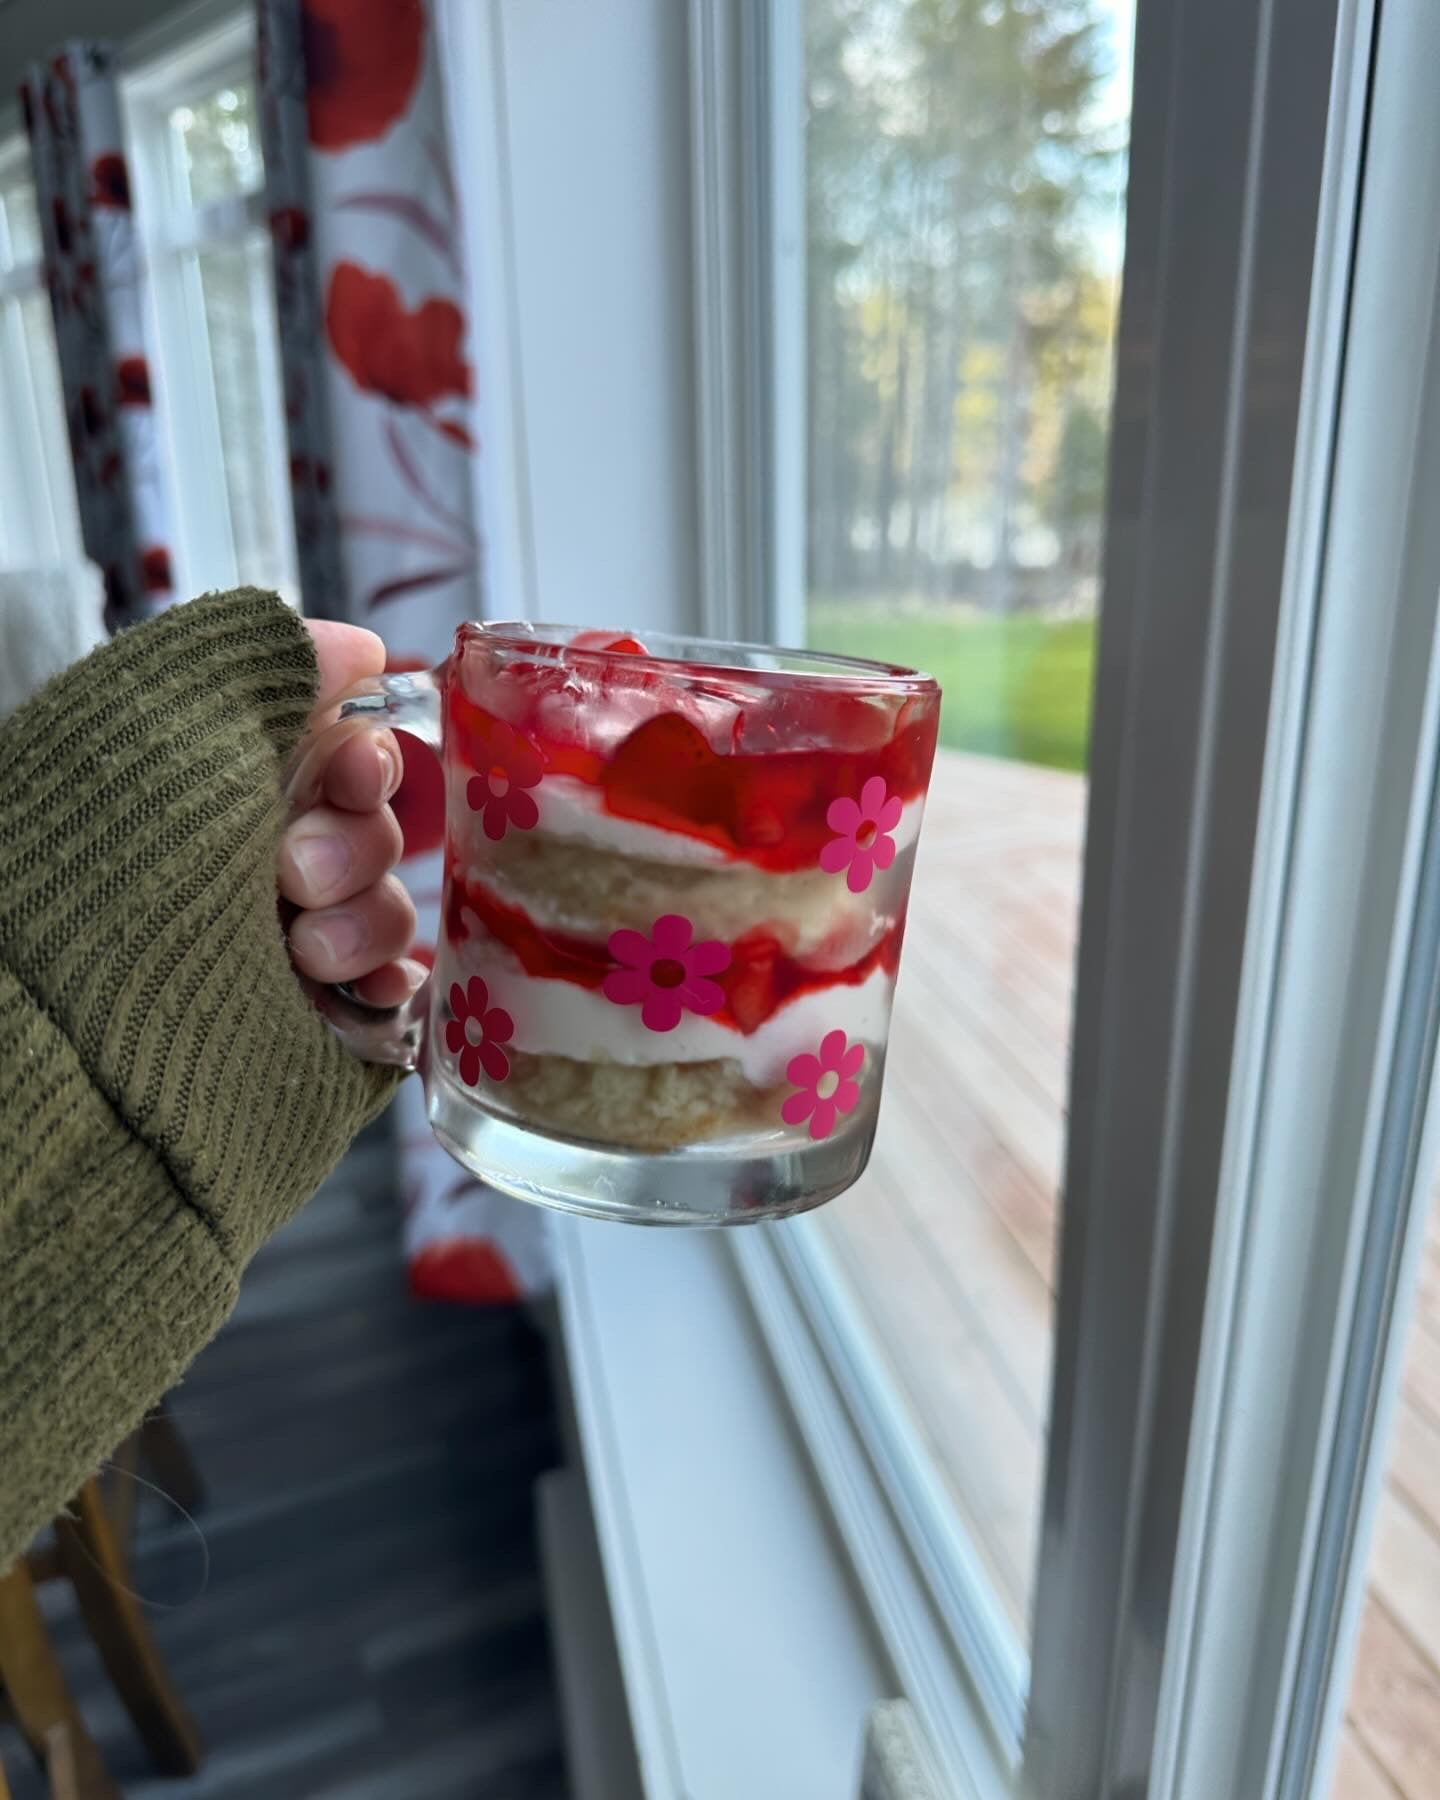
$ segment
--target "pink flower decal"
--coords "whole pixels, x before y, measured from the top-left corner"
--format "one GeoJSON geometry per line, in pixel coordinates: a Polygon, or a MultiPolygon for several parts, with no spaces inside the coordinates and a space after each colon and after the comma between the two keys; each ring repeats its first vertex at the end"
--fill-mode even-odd
{"type": "Polygon", "coordinates": [[[493,1081],[504,1081],[510,1073],[510,1060],[501,1045],[511,1039],[514,1029],[513,1019],[505,1009],[490,1005],[487,985],[482,978],[473,975],[464,989],[458,982],[451,985],[449,999],[452,1017],[446,1024],[446,1044],[451,1053],[457,1057],[461,1079],[468,1086],[477,1086],[482,1070],[493,1081]]]}
{"type": "Polygon", "coordinates": [[[650,938],[632,929],[616,930],[607,941],[610,954],[624,966],[606,976],[601,988],[606,998],[616,1005],[642,1004],[641,1021],[650,1031],[667,1032],[677,1027],[685,1010],[704,1016],[718,1011],[724,1003],[724,992],[711,977],[728,968],[731,959],[729,947],[718,939],[692,944],[693,926],[687,918],[679,915],[665,915],[656,920],[650,938]]]}
{"type": "Polygon", "coordinates": [[[888,795],[883,777],[875,774],[864,783],[858,803],[847,795],[832,801],[825,816],[828,827],[839,834],[824,846],[819,857],[821,869],[833,874],[848,868],[847,885],[851,893],[862,893],[870,885],[875,867],[886,871],[895,859],[895,843],[892,834],[900,820],[903,803],[899,795],[888,795]]]}
{"type": "Polygon", "coordinates": [[[848,1045],[845,1031],[836,1028],[823,1038],[818,1055],[806,1052],[794,1056],[787,1065],[786,1076],[798,1089],[782,1104],[781,1115],[786,1124],[799,1125],[809,1118],[809,1136],[816,1141],[827,1137],[835,1127],[838,1114],[848,1114],[857,1105],[860,1090],[856,1078],[866,1057],[863,1044],[848,1045]]]}
{"type": "Polygon", "coordinates": [[[501,841],[509,825],[519,830],[531,830],[538,821],[538,806],[529,791],[541,780],[542,766],[539,754],[521,734],[497,719],[489,730],[482,754],[490,759],[487,770],[470,778],[465,795],[471,809],[482,814],[484,833],[492,841],[501,841]]]}

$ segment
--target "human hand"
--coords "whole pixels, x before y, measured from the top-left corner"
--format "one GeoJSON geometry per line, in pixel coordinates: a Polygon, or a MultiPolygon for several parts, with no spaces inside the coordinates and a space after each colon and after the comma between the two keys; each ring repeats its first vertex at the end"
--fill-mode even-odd
{"type": "Polygon", "coordinates": [[[290,956],[299,973],[321,984],[348,983],[358,998],[370,1005],[387,1008],[402,1003],[425,976],[423,966],[402,959],[415,934],[415,912],[407,892],[391,871],[402,853],[401,833],[388,803],[399,785],[403,764],[393,733],[372,731],[362,720],[337,721],[336,700],[359,681],[383,671],[385,650],[378,636],[359,627],[307,619],[320,669],[319,694],[308,737],[289,787],[294,816],[281,841],[277,870],[279,896],[297,910],[288,926],[290,956]]]}

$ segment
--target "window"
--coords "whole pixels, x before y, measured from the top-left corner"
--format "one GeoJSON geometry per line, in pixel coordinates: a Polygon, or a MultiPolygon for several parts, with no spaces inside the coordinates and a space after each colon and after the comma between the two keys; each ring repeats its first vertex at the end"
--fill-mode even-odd
{"type": "Polygon", "coordinates": [[[189,593],[250,582],[298,598],[268,234],[264,231],[263,176],[249,20],[224,29],[128,80],[126,98],[139,198],[137,214],[146,232],[161,417],[168,437],[179,513],[182,588],[189,593]]]}
{"type": "Polygon", "coordinates": [[[826,1244],[864,1312],[1018,1644],[1028,1635],[1043,1477],[1088,743],[1129,94],[1129,0],[1089,0],[1052,8],[808,0],[805,10],[806,166],[806,633],[812,645],[930,669],[945,688],[941,738],[912,898],[881,1136],[867,1180],[822,1216],[826,1244]]]}
{"type": "Polygon", "coordinates": [[[1334,1745],[1343,1800],[1411,1800],[1432,1786],[1436,1491],[1429,1479],[1426,1101],[1434,1065],[1433,805],[1436,578],[1423,504],[1440,423],[1430,364],[1440,152],[1419,74],[1440,52],[1433,8],[1359,1],[1222,20],[1203,0],[1152,0],[1138,11],[1132,111],[1125,0],[797,0],[742,10],[737,30],[698,4],[702,178],[696,184],[703,538],[711,622],[725,625],[724,576],[744,575],[765,598],[762,630],[933,670],[947,690],[872,1168],[854,1192],[818,1214],[733,1246],[898,1679],[962,1792],[1287,1797],[1327,1793],[1334,1745]],[[1389,1476],[1377,1453],[1417,1266],[1421,1304],[1389,1476]],[[724,128],[727,77],[758,140],[724,128]],[[1355,1622],[1364,1618],[1353,1695],[1341,1730],[1355,1622]],[[1363,1552],[1376,1508],[1381,1526],[1368,1600],[1363,1552]]]}
{"type": "Polygon", "coordinates": [[[18,140],[0,149],[0,413],[7,425],[0,442],[0,566],[22,568],[76,560],[83,556],[51,315],[43,281],[39,225],[24,143],[18,140]]]}

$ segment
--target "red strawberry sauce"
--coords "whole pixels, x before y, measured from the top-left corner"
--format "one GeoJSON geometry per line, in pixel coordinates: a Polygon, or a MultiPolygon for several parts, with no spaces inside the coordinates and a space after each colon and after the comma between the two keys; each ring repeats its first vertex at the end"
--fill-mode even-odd
{"type": "MultiPolygon", "coordinates": [[[[808,734],[834,746],[791,750],[715,749],[695,722],[676,711],[656,711],[625,736],[608,756],[582,739],[546,730],[541,703],[561,674],[544,666],[504,678],[505,718],[539,753],[546,774],[570,777],[599,790],[608,813],[706,841],[755,866],[778,873],[813,866],[833,832],[826,822],[828,807],[838,796],[857,796],[869,776],[882,776],[888,793],[908,801],[924,793],[929,778],[938,728],[938,695],[921,695],[885,708],[853,695],[822,693],[806,701],[808,734]]],[[[484,746],[493,739],[493,715],[473,702],[458,679],[451,684],[449,727],[452,751],[478,770],[489,765],[484,746]]],[[[662,680],[640,663],[630,677],[630,686],[652,693],[662,680]]]]}
{"type": "MultiPolygon", "coordinates": [[[[817,969],[805,966],[784,952],[772,933],[760,926],[732,942],[730,967],[713,977],[725,993],[725,1007],[709,1017],[748,1036],[784,1005],[804,992],[860,984],[879,967],[894,975],[898,965],[905,921],[903,913],[870,951],[845,969],[817,969]]],[[[469,908],[492,938],[504,946],[530,976],[566,980],[596,990],[616,965],[606,943],[539,927],[523,909],[507,904],[481,883],[467,882],[452,861],[446,889],[446,933],[451,944],[460,945],[468,938],[461,908],[469,908]]]]}

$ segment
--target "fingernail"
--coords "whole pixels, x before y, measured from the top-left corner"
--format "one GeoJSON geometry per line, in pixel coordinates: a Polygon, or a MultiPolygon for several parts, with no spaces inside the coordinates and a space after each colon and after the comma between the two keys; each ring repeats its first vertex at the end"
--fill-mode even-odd
{"type": "Polygon", "coordinates": [[[403,774],[403,763],[398,746],[392,737],[387,736],[376,741],[383,768],[381,803],[388,801],[399,788],[403,774]]]}
{"type": "Polygon", "coordinates": [[[350,852],[348,844],[342,836],[330,834],[308,834],[300,832],[291,836],[289,847],[290,855],[306,887],[313,896],[330,892],[345,876],[350,866],[350,852]]]}
{"type": "Polygon", "coordinates": [[[364,948],[369,938],[368,930],[362,917],[358,913],[339,911],[318,916],[312,915],[305,921],[307,929],[315,934],[326,954],[337,963],[344,963],[364,948]]]}

